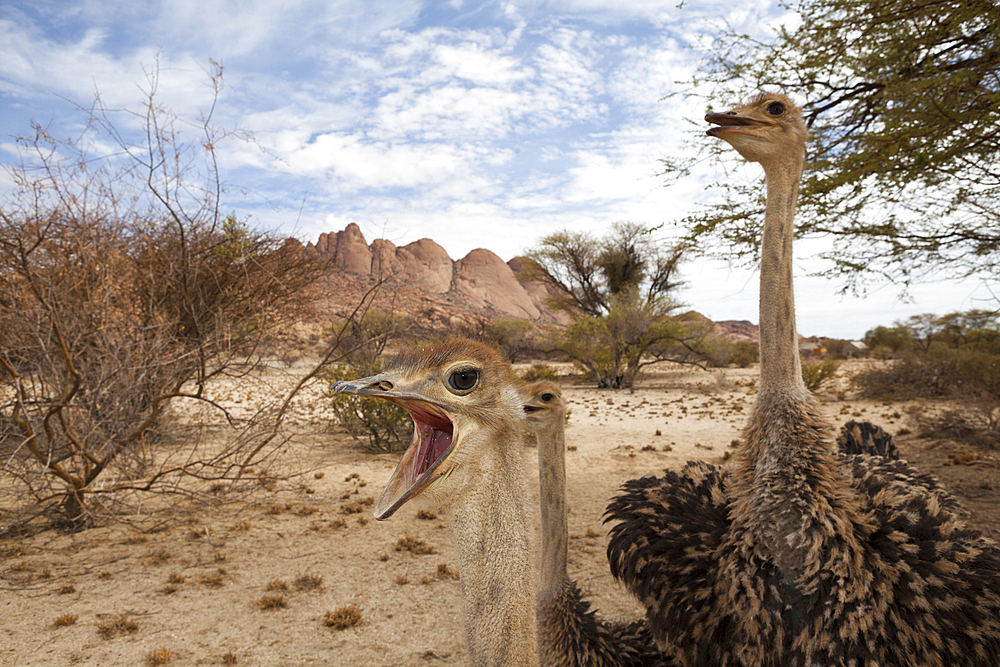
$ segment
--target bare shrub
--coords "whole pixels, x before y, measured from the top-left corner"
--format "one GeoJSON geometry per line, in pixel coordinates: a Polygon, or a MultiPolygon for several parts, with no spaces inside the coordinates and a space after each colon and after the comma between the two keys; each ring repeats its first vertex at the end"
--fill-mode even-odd
{"type": "Polygon", "coordinates": [[[345,606],[333,611],[327,611],[324,617],[323,622],[325,626],[338,630],[343,630],[361,623],[362,617],[361,610],[354,606],[345,606]]]}
{"type": "MultiPolygon", "coordinates": [[[[75,528],[86,527],[101,510],[115,511],[105,499],[127,490],[150,490],[177,469],[155,467],[155,451],[169,438],[164,416],[169,402],[180,397],[206,401],[205,384],[214,377],[244,370],[264,341],[300,314],[302,288],[322,274],[323,264],[277,237],[250,229],[243,220],[222,211],[221,193],[226,190],[216,167],[216,149],[230,139],[250,139],[247,134],[213,127],[210,114],[194,125],[200,135],[194,142],[183,136],[184,121],[165,110],[156,99],[157,71],[149,74],[147,95],[141,110],[120,112],[124,118],[145,117],[148,131],[133,142],[115,123],[116,115],[98,100],[87,113],[88,133],[74,141],[57,141],[36,124],[33,136],[20,140],[21,165],[5,168],[13,187],[0,209],[0,377],[4,398],[0,410],[0,448],[6,480],[24,504],[21,514],[36,515],[39,504],[56,519],[75,528]],[[113,145],[114,156],[88,154],[90,145],[113,145]]],[[[203,460],[182,469],[211,477],[203,460]]],[[[217,93],[221,86],[221,68],[210,77],[217,93]]]]}
{"type": "Polygon", "coordinates": [[[100,621],[97,627],[98,634],[101,638],[106,640],[125,635],[134,634],[139,630],[138,624],[129,618],[127,614],[122,615],[100,621]]]}

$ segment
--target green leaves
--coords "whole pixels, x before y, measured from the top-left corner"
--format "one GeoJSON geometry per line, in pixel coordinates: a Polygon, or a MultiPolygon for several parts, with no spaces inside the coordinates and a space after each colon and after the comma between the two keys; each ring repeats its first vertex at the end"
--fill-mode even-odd
{"type": "MultiPolygon", "coordinates": [[[[800,23],[778,29],[773,39],[763,44],[733,31],[720,34],[694,85],[710,84],[709,102],[726,109],[758,88],[779,88],[803,101],[812,137],[799,202],[797,221],[799,235],[826,235],[835,239],[832,250],[822,255],[833,263],[826,273],[854,286],[873,276],[889,276],[905,284],[923,274],[945,270],[954,277],[996,272],[1000,265],[1000,13],[992,0],[806,0],[789,7],[798,13],[800,23]]],[[[748,194],[745,184],[722,183],[722,199],[685,220],[689,238],[705,253],[732,259],[754,260],[760,189],[748,194]]],[[[665,164],[666,176],[680,176],[692,164],[665,164]]],[[[715,155],[719,149],[698,136],[699,146],[715,155]]]]}

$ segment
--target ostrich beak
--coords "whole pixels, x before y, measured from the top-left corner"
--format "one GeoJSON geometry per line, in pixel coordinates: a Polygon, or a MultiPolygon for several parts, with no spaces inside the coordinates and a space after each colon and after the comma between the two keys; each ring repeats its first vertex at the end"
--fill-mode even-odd
{"type": "Polygon", "coordinates": [[[710,113],[705,116],[705,121],[720,126],[711,128],[707,132],[708,136],[723,137],[727,134],[742,134],[755,136],[758,128],[768,127],[774,124],[759,119],[736,115],[732,113],[710,113]]]}
{"type": "Polygon", "coordinates": [[[388,519],[398,508],[439,480],[447,476],[454,468],[454,463],[448,460],[460,440],[455,417],[448,414],[452,411],[447,407],[418,394],[401,390],[402,378],[392,372],[352,381],[340,381],[331,385],[331,392],[383,398],[405,409],[413,420],[414,430],[412,441],[391,476],[376,505],[374,517],[379,520],[388,519]]]}

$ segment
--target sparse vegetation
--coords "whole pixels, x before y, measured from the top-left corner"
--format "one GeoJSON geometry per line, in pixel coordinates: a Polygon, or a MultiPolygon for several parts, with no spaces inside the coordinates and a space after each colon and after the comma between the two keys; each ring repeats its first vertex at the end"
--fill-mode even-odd
{"type": "Polygon", "coordinates": [[[524,383],[529,383],[541,380],[548,380],[554,382],[558,382],[561,377],[559,373],[547,365],[540,363],[535,363],[518,375],[517,380],[524,383]]]}
{"type": "Polygon", "coordinates": [[[78,615],[67,613],[59,616],[52,623],[57,627],[64,627],[74,625],[78,619],[78,615]]]}
{"type": "MultiPolygon", "coordinates": [[[[82,107],[84,132],[74,139],[56,140],[37,124],[17,141],[20,157],[4,168],[8,189],[0,205],[0,380],[5,398],[0,414],[0,474],[6,489],[4,532],[40,515],[78,530],[92,525],[96,515],[124,505],[115,501],[127,492],[177,492],[177,476],[196,468],[200,477],[213,468],[204,461],[160,468],[154,455],[173,427],[164,412],[172,399],[204,400],[207,381],[248,358],[302,311],[302,288],[316,279],[325,267],[317,258],[286,250],[285,239],[249,228],[246,221],[224,212],[217,150],[237,134],[210,125],[210,114],[192,124],[170,113],[156,97],[158,71],[152,70],[140,109],[108,109],[100,98],[82,107]],[[146,120],[148,131],[135,136],[115,124],[117,117],[130,126],[137,117],[146,120]],[[103,478],[142,480],[141,484],[101,484],[103,478]],[[93,145],[104,145],[116,158],[93,154],[93,145]],[[192,142],[183,128],[193,127],[199,138],[192,142]]],[[[233,475],[248,459],[229,448],[219,455],[233,475]]],[[[213,69],[209,82],[217,93],[222,89],[221,68],[213,69]]]]}
{"type": "Polygon", "coordinates": [[[806,386],[810,391],[815,392],[819,390],[823,384],[834,377],[840,366],[841,361],[831,358],[821,360],[805,359],[801,361],[801,372],[806,386]]]}
{"type": "Polygon", "coordinates": [[[323,575],[307,574],[297,576],[293,583],[295,590],[300,591],[311,591],[321,589],[323,582],[323,575]]]}
{"type": "Polygon", "coordinates": [[[167,648],[161,648],[151,651],[146,658],[146,665],[153,667],[168,664],[172,658],[172,651],[167,648]]]}
{"type": "Polygon", "coordinates": [[[139,625],[126,614],[124,614],[111,618],[107,618],[99,622],[97,628],[97,633],[102,639],[109,640],[119,636],[134,634],[139,631],[139,625]]]}
{"type": "Polygon", "coordinates": [[[422,555],[433,554],[437,553],[436,549],[431,545],[426,544],[423,540],[409,536],[405,536],[399,539],[395,547],[395,551],[409,551],[415,554],[422,555]]]}
{"type": "Polygon", "coordinates": [[[341,630],[349,628],[359,624],[362,619],[361,610],[354,606],[345,606],[333,611],[328,611],[324,616],[323,622],[325,626],[337,630],[341,630]]]}
{"type": "Polygon", "coordinates": [[[264,610],[269,610],[284,609],[288,607],[287,601],[284,595],[279,593],[273,593],[262,596],[255,601],[254,604],[257,608],[264,610]]]}
{"type": "MultiPolygon", "coordinates": [[[[920,420],[922,431],[980,440],[986,443],[1000,443],[1000,313],[970,311],[966,313],[955,313],[939,318],[932,315],[914,316],[892,328],[897,358],[866,370],[852,378],[852,383],[864,397],[882,400],[935,399],[951,399],[960,402],[959,407],[944,414],[939,418],[921,414],[920,420]]],[[[871,330],[884,340],[886,331],[884,327],[871,330]]]]}

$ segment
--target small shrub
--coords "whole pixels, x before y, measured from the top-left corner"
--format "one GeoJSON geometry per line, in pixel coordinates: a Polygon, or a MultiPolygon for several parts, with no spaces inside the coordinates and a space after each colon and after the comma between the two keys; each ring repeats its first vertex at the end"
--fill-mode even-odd
{"type": "Polygon", "coordinates": [[[304,574],[297,577],[294,582],[294,586],[297,591],[309,591],[318,589],[322,587],[323,579],[322,575],[304,574]]]}
{"type": "Polygon", "coordinates": [[[78,615],[66,613],[56,618],[53,623],[57,627],[64,627],[74,625],[78,619],[78,615]]]}
{"type": "Polygon", "coordinates": [[[127,614],[122,615],[109,619],[105,619],[98,624],[97,629],[98,634],[102,639],[109,640],[116,637],[131,634],[135,634],[139,629],[138,624],[129,618],[127,614]]]}
{"type": "Polygon", "coordinates": [[[238,664],[238,657],[233,651],[229,651],[222,656],[222,664],[228,666],[232,666],[238,664]]]}
{"type": "Polygon", "coordinates": [[[541,380],[546,380],[558,382],[561,377],[559,373],[544,364],[536,363],[519,375],[518,380],[524,383],[529,383],[541,380]]]}
{"type": "Polygon", "coordinates": [[[841,361],[829,358],[822,361],[806,360],[802,360],[802,376],[807,388],[814,393],[819,390],[821,386],[834,376],[839,368],[841,361]]]}
{"type": "Polygon", "coordinates": [[[146,658],[146,665],[153,667],[169,663],[172,657],[172,653],[170,649],[166,648],[160,648],[150,652],[146,658]]]}
{"type": "Polygon", "coordinates": [[[409,551],[418,555],[425,555],[437,553],[435,547],[427,544],[421,539],[408,536],[399,539],[395,548],[396,551],[409,551]]]}
{"type": "Polygon", "coordinates": [[[288,607],[287,601],[283,594],[268,594],[270,595],[265,595],[254,602],[255,606],[263,610],[270,610],[283,609],[288,607]]]}
{"type": "Polygon", "coordinates": [[[351,606],[346,606],[333,611],[328,611],[324,616],[323,622],[325,626],[338,630],[342,630],[359,624],[362,618],[361,612],[357,607],[351,606]]]}
{"type": "MultiPolygon", "coordinates": [[[[346,394],[338,394],[328,393],[327,397],[336,420],[357,441],[366,443],[365,449],[371,453],[400,452],[408,446],[411,429],[411,421],[407,412],[402,408],[382,399],[346,394]]],[[[339,365],[323,374],[323,380],[328,383],[371,375],[379,372],[379,366],[375,365],[371,368],[350,369],[339,365]]]]}
{"type": "Polygon", "coordinates": [[[266,585],[264,590],[274,592],[287,592],[289,588],[286,582],[277,578],[276,580],[273,580],[266,585]]]}
{"type": "Polygon", "coordinates": [[[460,577],[459,573],[454,571],[450,569],[446,563],[440,563],[437,567],[437,575],[439,579],[451,578],[452,579],[458,580],[460,577]]]}
{"type": "Polygon", "coordinates": [[[76,592],[76,587],[72,584],[64,584],[58,589],[58,594],[62,595],[71,594],[76,592]]]}

